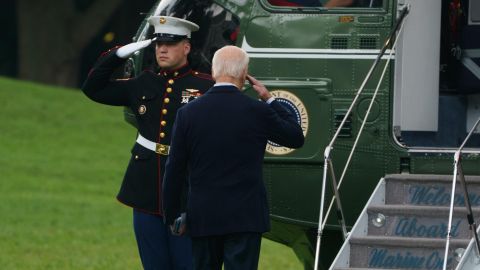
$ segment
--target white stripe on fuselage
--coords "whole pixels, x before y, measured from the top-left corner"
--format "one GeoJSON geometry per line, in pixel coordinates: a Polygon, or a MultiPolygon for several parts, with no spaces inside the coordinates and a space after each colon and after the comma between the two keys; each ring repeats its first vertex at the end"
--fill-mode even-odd
{"type": "MultiPolygon", "coordinates": [[[[271,58],[316,59],[376,59],[380,51],[376,49],[318,49],[296,48],[256,48],[249,45],[245,37],[243,39],[241,48],[247,52],[250,58],[271,58]]],[[[382,59],[388,59],[389,52],[391,51],[387,49],[382,59]]],[[[393,54],[391,58],[395,58],[393,54]]]]}

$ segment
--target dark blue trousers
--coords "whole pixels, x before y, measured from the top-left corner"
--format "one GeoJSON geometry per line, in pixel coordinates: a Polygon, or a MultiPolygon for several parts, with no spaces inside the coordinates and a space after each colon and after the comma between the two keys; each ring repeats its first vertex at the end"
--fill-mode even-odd
{"type": "Polygon", "coordinates": [[[169,226],[165,225],[162,216],[145,213],[134,209],[133,214],[133,224],[138,247],[143,267],[146,270],[193,270],[192,247],[190,238],[186,236],[176,236],[172,235],[169,226]]]}
{"type": "Polygon", "coordinates": [[[261,233],[235,233],[226,235],[201,237],[192,237],[192,244],[195,270],[222,270],[222,264],[224,264],[224,270],[256,270],[258,267],[259,256],[261,243],[261,233]]]}

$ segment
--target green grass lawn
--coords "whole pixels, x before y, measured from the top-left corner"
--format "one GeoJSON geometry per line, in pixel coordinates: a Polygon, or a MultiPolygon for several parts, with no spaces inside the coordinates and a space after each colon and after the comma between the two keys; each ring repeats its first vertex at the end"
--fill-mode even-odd
{"type": "MultiPolygon", "coordinates": [[[[115,199],[129,156],[129,152],[136,135],[135,130],[123,121],[122,108],[104,106],[90,101],[79,91],[0,78],[0,269],[141,269],[133,233],[131,209],[120,204],[115,199]]],[[[263,239],[259,269],[302,269],[292,250],[282,245],[263,239]]]]}

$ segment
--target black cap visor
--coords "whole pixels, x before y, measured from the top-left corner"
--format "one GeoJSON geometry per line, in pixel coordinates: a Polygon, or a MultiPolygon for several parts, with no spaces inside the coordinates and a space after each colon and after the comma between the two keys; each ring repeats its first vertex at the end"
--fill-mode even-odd
{"type": "Polygon", "coordinates": [[[160,33],[156,33],[154,34],[155,40],[155,42],[164,42],[175,43],[185,39],[188,39],[188,36],[184,35],[179,35],[160,33]]]}

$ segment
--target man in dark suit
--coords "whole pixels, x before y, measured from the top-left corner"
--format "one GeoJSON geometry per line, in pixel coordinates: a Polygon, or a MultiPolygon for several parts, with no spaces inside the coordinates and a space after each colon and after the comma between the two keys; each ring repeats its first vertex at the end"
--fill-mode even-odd
{"type": "Polygon", "coordinates": [[[138,131],[137,139],[131,151],[132,155],[117,198],[121,202],[133,208],[133,225],[140,255],[144,269],[149,270],[192,269],[191,241],[188,237],[173,236],[168,227],[163,222],[161,201],[162,195],[162,179],[165,162],[168,156],[173,124],[177,110],[209,89],[213,84],[211,77],[192,70],[189,65],[187,59],[191,46],[189,39],[192,31],[198,30],[198,26],[191,22],[170,16],[151,16],[148,21],[155,29],[155,39],[136,42],[109,51],[101,56],[92,69],[82,88],[84,92],[90,99],[103,104],[129,107],[135,115],[138,131]],[[114,70],[123,64],[131,54],[151,44],[155,43],[157,64],[161,68],[160,72],[145,71],[136,77],[125,80],[109,80],[114,70]]]}
{"type": "MultiPolygon", "coordinates": [[[[216,52],[212,62],[212,75],[217,82],[206,94],[178,110],[173,130],[171,150],[166,166],[163,186],[164,190],[164,217],[167,224],[172,225],[180,212],[180,194],[184,184],[182,180],[187,174],[189,187],[186,220],[186,227],[192,239],[193,254],[195,269],[221,270],[224,262],[226,270],[238,269],[240,270],[257,269],[262,233],[270,229],[266,192],[262,178],[262,166],[266,144],[270,140],[286,147],[297,148],[303,145],[304,139],[301,128],[292,114],[273,98],[266,88],[258,81],[252,77],[248,76],[250,82],[262,101],[253,99],[240,92],[247,77],[248,55],[242,49],[232,46],[226,46],[216,52]]],[[[181,227],[180,234],[186,229],[181,227]]]]}

